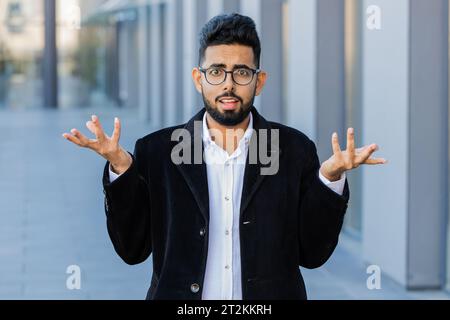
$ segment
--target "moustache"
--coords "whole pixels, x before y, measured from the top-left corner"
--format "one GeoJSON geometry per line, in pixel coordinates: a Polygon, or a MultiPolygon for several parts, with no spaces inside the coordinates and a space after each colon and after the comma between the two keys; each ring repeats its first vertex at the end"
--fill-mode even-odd
{"type": "Polygon", "coordinates": [[[224,94],[216,98],[216,104],[220,99],[225,98],[234,98],[241,102],[242,104],[243,102],[242,98],[241,98],[233,93],[227,93],[225,94],[224,94]]]}

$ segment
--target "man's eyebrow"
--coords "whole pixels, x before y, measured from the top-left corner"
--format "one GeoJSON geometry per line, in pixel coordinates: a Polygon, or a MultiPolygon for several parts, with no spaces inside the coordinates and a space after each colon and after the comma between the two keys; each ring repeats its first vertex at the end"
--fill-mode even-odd
{"type": "Polygon", "coordinates": [[[247,65],[243,64],[236,64],[238,65],[234,65],[233,69],[244,68],[253,69],[247,65]]]}
{"type": "Polygon", "coordinates": [[[210,68],[226,68],[226,65],[222,63],[217,63],[210,65],[209,69],[210,68]]]}
{"type": "MultiPolygon", "coordinates": [[[[226,69],[227,66],[225,64],[221,63],[214,63],[216,64],[212,64],[209,68],[222,68],[226,69]]],[[[237,64],[233,66],[233,70],[235,69],[244,68],[253,69],[248,66],[244,64],[237,64]]]]}

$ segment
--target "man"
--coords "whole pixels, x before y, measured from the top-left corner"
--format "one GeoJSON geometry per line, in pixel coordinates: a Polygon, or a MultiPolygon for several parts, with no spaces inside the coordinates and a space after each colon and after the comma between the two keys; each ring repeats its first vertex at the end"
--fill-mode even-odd
{"type": "Polygon", "coordinates": [[[196,114],[187,124],[160,130],[138,140],[133,154],[126,152],[119,144],[121,125],[116,117],[113,135],[109,137],[104,133],[98,117],[94,116],[86,125],[97,138],[90,140],[75,129],[63,137],[80,146],[92,149],[107,160],[103,180],[108,231],[115,249],[127,264],[137,264],[145,261],[153,252],[153,274],[147,299],[306,299],[305,286],[298,266],[317,268],[326,262],[336,247],[349,197],[349,191],[345,172],[364,164],[383,164],[386,160],[370,158],[377,146],[371,145],[355,150],[353,129],[348,130],[346,151],[341,151],[336,133],[332,138],[333,156],[320,166],[314,143],[298,130],[264,119],[253,105],[254,98],[262,92],[267,76],[266,72],[260,70],[260,42],[253,20],[238,14],[216,16],[203,27],[200,39],[199,67],[193,69],[192,76],[196,88],[203,97],[205,108],[196,114]],[[264,175],[261,151],[276,155],[276,159],[270,158],[275,170],[264,175]],[[198,156],[197,145],[200,145],[200,162],[190,160],[198,156]],[[256,149],[259,153],[258,160],[251,162],[256,149]],[[180,135],[185,135],[180,149],[180,135]]]}

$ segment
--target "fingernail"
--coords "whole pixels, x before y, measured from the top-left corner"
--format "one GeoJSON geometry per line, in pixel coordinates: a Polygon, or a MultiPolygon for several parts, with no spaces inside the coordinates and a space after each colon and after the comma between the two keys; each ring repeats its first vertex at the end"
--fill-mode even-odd
{"type": "Polygon", "coordinates": [[[116,124],[117,122],[118,124],[119,120],[116,116],[114,120],[116,124]]]}
{"type": "Polygon", "coordinates": [[[97,116],[96,115],[92,115],[92,120],[95,122],[97,120],[97,116]]]}
{"type": "Polygon", "coordinates": [[[354,133],[354,129],[352,128],[349,129],[350,134],[353,134],[354,133]]]}

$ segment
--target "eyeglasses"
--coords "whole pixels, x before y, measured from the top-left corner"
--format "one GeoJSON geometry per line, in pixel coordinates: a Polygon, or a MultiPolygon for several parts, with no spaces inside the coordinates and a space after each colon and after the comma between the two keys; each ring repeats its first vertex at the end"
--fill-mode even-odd
{"type": "Polygon", "coordinates": [[[244,86],[248,85],[253,81],[255,74],[259,74],[261,71],[260,69],[242,68],[238,68],[231,71],[227,71],[223,68],[217,67],[211,67],[206,69],[199,67],[199,69],[205,76],[207,82],[212,85],[219,85],[225,82],[228,74],[231,74],[233,82],[239,85],[244,86]]]}

